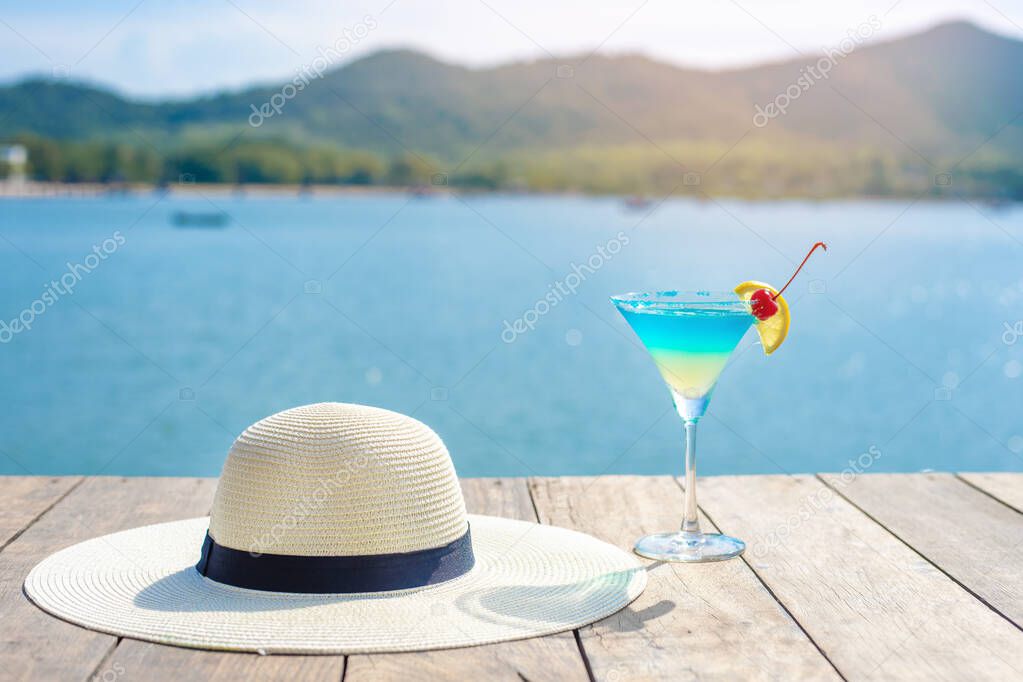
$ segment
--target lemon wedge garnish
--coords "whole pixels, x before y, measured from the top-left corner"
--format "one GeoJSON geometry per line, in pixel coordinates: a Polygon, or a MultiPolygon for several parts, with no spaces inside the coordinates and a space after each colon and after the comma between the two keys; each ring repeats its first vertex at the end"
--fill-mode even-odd
{"type": "Polygon", "coordinates": [[[770,285],[757,281],[746,281],[737,286],[734,290],[743,300],[748,302],[756,290],[765,289],[775,296],[774,301],[778,306],[777,312],[765,320],[757,320],[755,326],[760,337],[763,349],[766,355],[770,355],[779,347],[786,338],[790,325],[790,312],[787,303],[783,297],[777,294],[777,290],[770,285]]]}

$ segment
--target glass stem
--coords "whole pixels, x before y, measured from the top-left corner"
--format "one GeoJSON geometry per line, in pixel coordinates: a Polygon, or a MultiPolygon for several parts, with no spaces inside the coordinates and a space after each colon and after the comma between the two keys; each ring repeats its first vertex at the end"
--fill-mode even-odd
{"type": "Polygon", "coordinates": [[[684,421],[685,443],[685,478],[684,501],[684,517],[681,529],[683,534],[693,539],[702,536],[699,523],[696,490],[696,441],[697,419],[688,419],[684,421]]]}

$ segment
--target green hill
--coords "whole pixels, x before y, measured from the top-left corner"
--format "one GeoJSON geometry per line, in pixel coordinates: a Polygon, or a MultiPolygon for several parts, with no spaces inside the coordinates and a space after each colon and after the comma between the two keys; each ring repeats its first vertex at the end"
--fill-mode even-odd
{"type": "Polygon", "coordinates": [[[785,62],[721,71],[684,69],[639,56],[578,56],[475,69],[445,63],[415,51],[395,50],[376,53],[315,78],[292,99],[281,98],[283,83],[188,100],[137,102],[89,85],[30,80],[0,89],[0,138],[31,135],[55,141],[53,149],[90,144],[132,147],[136,166],[159,168],[164,179],[173,179],[183,157],[199,154],[215,180],[224,164],[234,169],[221,179],[228,181],[350,181],[353,175],[367,182],[421,181],[435,171],[450,172],[452,182],[473,180],[490,187],[509,183],[546,189],[645,192],[670,190],[687,170],[702,173],[700,185],[708,191],[758,195],[914,194],[953,166],[958,188],[976,194],[1020,196],[1023,139],[1023,42],[991,34],[967,23],[951,23],[890,42],[867,44],[836,58],[827,78],[818,78],[791,100],[786,114],[754,123],[754,114],[794,86],[821,56],[808,54],[785,62]],[[239,173],[238,152],[255,164],[266,155],[277,155],[279,168],[263,175],[239,173]],[[335,172],[316,174],[308,167],[314,151],[335,172]],[[263,118],[252,113],[276,96],[281,110],[263,118]]]}

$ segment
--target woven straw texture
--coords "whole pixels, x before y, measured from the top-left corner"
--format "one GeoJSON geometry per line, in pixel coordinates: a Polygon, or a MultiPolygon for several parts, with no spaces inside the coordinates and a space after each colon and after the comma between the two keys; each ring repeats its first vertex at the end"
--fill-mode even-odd
{"type": "Polygon", "coordinates": [[[471,572],[455,580],[418,590],[358,595],[301,595],[252,591],[220,584],[200,576],[194,567],[208,522],[206,518],[149,526],[94,539],[58,552],[35,567],[25,582],[26,593],[41,608],[72,623],[116,635],[187,647],[272,653],[353,653],[410,651],[476,645],[543,635],[581,627],[616,612],[636,598],[645,586],[646,575],[631,555],[582,533],[501,518],[469,515],[477,564],[471,572]]]}
{"type": "Polygon", "coordinates": [[[209,517],[143,527],[86,541],[50,556],[30,571],[24,591],[40,608],[71,622],[114,635],[197,648],[283,653],[351,653],[408,651],[475,645],[560,632],[596,621],[623,608],[641,593],[647,577],[633,556],[587,535],[563,529],[485,516],[468,516],[448,451],[434,432],[416,420],[385,410],[355,405],[326,403],[291,409],[264,419],[247,429],[231,447],[209,517]],[[418,589],[367,594],[317,595],[254,591],[222,584],[201,576],[195,568],[207,528],[217,543],[251,553],[303,555],[390,554],[443,546],[463,535],[470,522],[476,565],[469,573],[444,583],[418,589]]]}
{"type": "Polygon", "coordinates": [[[219,544],[239,550],[266,554],[334,556],[399,553],[443,546],[463,535],[466,529],[465,508],[449,453],[436,433],[415,419],[383,409],[352,404],[322,403],[287,410],[261,420],[244,431],[231,447],[218,486],[211,515],[210,534],[219,544]]]}

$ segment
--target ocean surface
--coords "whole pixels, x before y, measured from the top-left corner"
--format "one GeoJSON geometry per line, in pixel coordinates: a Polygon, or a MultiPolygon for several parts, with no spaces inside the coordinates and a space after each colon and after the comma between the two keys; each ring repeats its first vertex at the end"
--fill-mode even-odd
{"type": "Polygon", "coordinates": [[[276,198],[222,194],[208,197],[145,195],[79,199],[7,199],[0,203],[0,376],[4,395],[0,421],[0,474],[217,475],[234,437],[253,421],[291,406],[322,401],[362,402],[414,415],[442,435],[462,476],[676,473],[681,470],[681,427],[655,366],[607,297],[614,293],[656,288],[727,290],[748,278],[783,284],[813,241],[827,240],[786,295],[794,317],[789,339],[769,358],[749,331],[725,369],[699,433],[700,474],[786,473],[824,471],[1023,470],[1023,210],[905,200],[823,203],[672,200],[637,212],[613,198],[489,196],[413,198],[398,194],[276,198]],[[181,229],[171,219],[178,211],[223,211],[231,218],[223,229],[181,229]]]}

